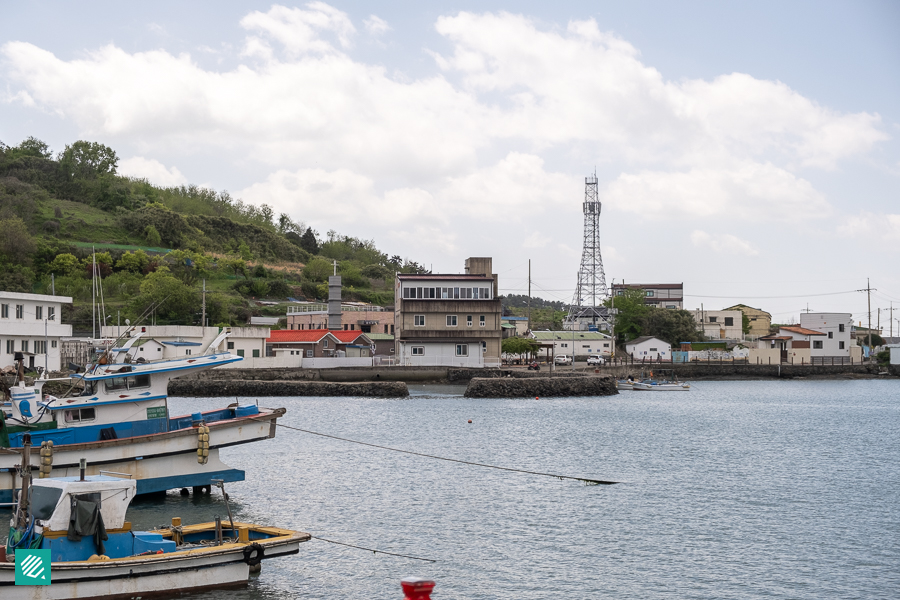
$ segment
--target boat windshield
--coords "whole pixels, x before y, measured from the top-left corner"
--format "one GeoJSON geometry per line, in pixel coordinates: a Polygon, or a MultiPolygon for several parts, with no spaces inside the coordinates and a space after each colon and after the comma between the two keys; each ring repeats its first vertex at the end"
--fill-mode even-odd
{"type": "Polygon", "coordinates": [[[31,503],[32,513],[35,519],[46,520],[50,519],[58,503],[63,489],[51,487],[37,486],[32,486],[31,499],[31,503]]]}

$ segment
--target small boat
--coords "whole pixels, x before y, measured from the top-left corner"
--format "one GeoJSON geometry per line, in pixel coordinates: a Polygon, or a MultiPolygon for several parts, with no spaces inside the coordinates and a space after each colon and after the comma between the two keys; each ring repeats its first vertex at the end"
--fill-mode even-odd
{"type": "Polygon", "coordinates": [[[663,376],[658,379],[654,379],[652,370],[650,373],[650,378],[633,382],[632,387],[634,391],[690,391],[690,384],[679,381],[672,370],[658,370],[663,376]]]}
{"type": "Polygon", "coordinates": [[[66,477],[77,473],[80,459],[87,459],[90,474],[100,474],[101,470],[130,474],[137,480],[137,494],[144,494],[179,488],[208,489],[212,480],[239,481],[244,479],[244,471],[230,468],[219,459],[219,448],[274,438],[277,420],[286,409],[234,404],[215,410],[180,416],[169,415],[167,387],[170,379],[242,360],[239,356],[217,350],[231,333],[226,327],[203,353],[156,361],[132,360],[129,352],[144,332],[132,328],[121,347],[107,349],[97,362],[83,373],[62,379],[70,384],[70,393],[59,397],[43,394],[43,386],[52,380],[40,379],[26,386],[23,365],[20,359],[17,381],[9,390],[9,398],[0,405],[0,503],[11,502],[24,436],[30,435],[34,444],[43,446],[39,458],[43,477],[66,477]]]}
{"type": "Polygon", "coordinates": [[[299,553],[299,544],[310,539],[310,534],[280,528],[233,522],[226,498],[229,520],[195,525],[181,525],[180,519],[173,519],[171,527],[149,531],[134,531],[125,519],[127,509],[136,492],[136,481],[101,475],[94,476],[38,479],[33,482],[27,497],[20,500],[5,550],[7,560],[0,560],[0,596],[5,600],[120,599],[163,594],[176,594],[220,588],[243,587],[262,560],[299,553]]]}
{"type": "Polygon", "coordinates": [[[616,380],[616,384],[618,391],[633,390],[634,381],[629,379],[624,380],[616,380]]]}

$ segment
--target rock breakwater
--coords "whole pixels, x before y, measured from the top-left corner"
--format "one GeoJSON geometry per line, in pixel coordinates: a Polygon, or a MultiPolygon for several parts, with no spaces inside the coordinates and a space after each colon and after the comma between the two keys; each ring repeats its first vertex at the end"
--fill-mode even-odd
{"type": "Polygon", "coordinates": [[[583,377],[539,377],[517,378],[512,377],[500,378],[472,378],[469,382],[464,397],[475,398],[500,398],[545,397],[600,396],[610,396],[618,393],[614,378],[607,376],[585,376],[583,377]]]}
{"type": "Polygon", "coordinates": [[[375,381],[352,383],[343,383],[316,381],[277,381],[245,380],[198,380],[178,379],[169,382],[168,391],[170,396],[194,397],[263,396],[308,396],[331,397],[377,397],[396,398],[410,396],[406,383],[395,381],[375,381]]]}

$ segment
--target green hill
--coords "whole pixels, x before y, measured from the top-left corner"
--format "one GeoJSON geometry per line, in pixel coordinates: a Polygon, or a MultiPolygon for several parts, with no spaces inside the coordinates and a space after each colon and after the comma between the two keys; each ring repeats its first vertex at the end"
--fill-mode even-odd
{"type": "Polygon", "coordinates": [[[154,318],[157,323],[200,324],[201,286],[206,282],[209,324],[244,324],[253,314],[284,315],[285,306],[260,306],[256,300],[286,302],[288,298],[325,299],[326,282],[336,260],[344,280],[344,298],[392,304],[394,272],[425,272],[418,263],[380,252],[373,242],[329,232],[324,239],[315,231],[285,214],[276,215],[270,206],[245,203],[228,194],[194,186],[157,187],[144,180],[118,176],[115,150],[95,142],[77,141],[55,155],[42,141],[30,138],[15,146],[0,145],[0,290],[72,295],[76,304],[66,316],[79,329],[90,323],[92,252],[96,255],[107,313],[118,319],[135,318],[155,304],[154,318]]]}

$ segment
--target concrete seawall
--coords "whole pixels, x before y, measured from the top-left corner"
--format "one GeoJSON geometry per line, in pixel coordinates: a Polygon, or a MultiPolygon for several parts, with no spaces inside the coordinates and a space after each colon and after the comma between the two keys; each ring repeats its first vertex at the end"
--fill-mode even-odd
{"type": "Polygon", "coordinates": [[[264,396],[309,396],[332,397],[373,397],[398,398],[410,396],[407,386],[404,382],[383,381],[379,382],[342,383],[312,381],[271,381],[249,380],[203,380],[182,378],[169,381],[168,390],[170,396],[195,397],[264,396]]]}
{"type": "Polygon", "coordinates": [[[465,393],[465,397],[472,398],[522,398],[589,396],[608,396],[618,394],[613,377],[585,377],[533,377],[517,378],[513,377],[495,378],[471,378],[465,393]]]}
{"type": "Polygon", "coordinates": [[[814,378],[830,379],[892,377],[900,375],[900,368],[896,365],[885,367],[873,364],[853,365],[764,365],[727,363],[664,363],[603,366],[598,369],[601,374],[606,374],[621,378],[630,375],[639,376],[642,371],[646,374],[652,371],[658,374],[660,370],[673,370],[680,380],[731,380],[814,378]]]}

